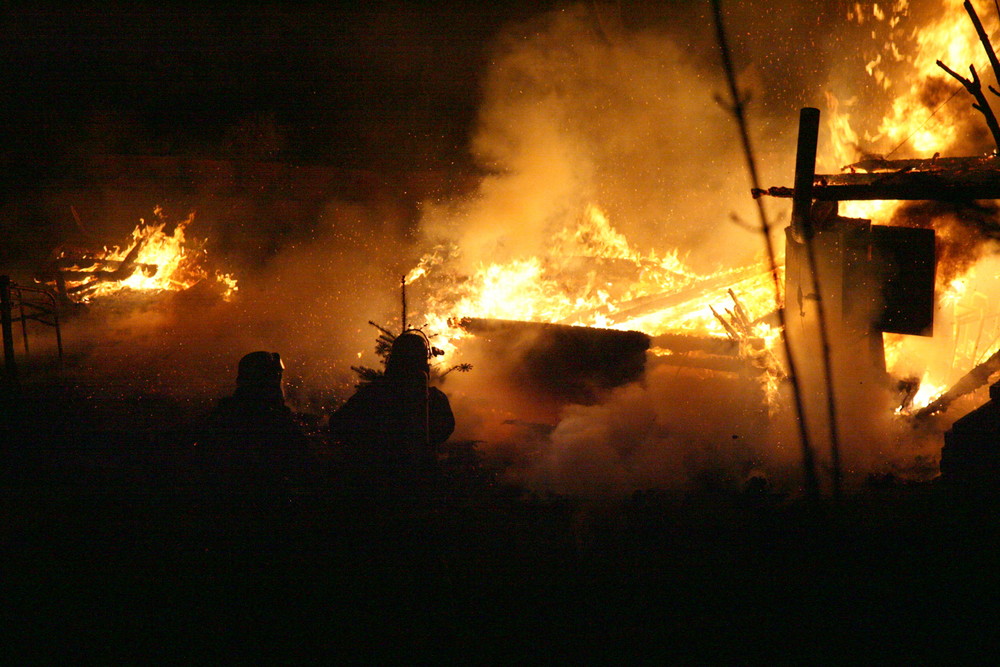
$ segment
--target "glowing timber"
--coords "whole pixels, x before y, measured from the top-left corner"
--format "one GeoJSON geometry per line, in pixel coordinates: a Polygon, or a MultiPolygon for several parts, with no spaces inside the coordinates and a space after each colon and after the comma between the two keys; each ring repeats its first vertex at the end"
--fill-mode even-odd
{"type": "MultiPolygon", "coordinates": [[[[965,201],[981,199],[1000,199],[1000,161],[994,158],[946,158],[926,160],[867,160],[847,167],[852,173],[814,175],[811,195],[813,199],[823,201],[882,200],[914,200],[965,201]],[[858,173],[859,168],[867,173],[858,173]]],[[[782,198],[794,198],[794,188],[782,187],[753,190],[754,198],[765,195],[782,198]]]]}

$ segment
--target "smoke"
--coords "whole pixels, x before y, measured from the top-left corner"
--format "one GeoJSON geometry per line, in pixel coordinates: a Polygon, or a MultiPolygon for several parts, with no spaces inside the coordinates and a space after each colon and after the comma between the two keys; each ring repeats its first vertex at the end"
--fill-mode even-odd
{"type": "Polygon", "coordinates": [[[483,103],[471,147],[477,163],[487,171],[474,199],[429,208],[423,223],[429,234],[454,239],[471,265],[482,260],[544,254],[549,238],[593,202],[606,211],[616,227],[639,249],[685,248],[696,267],[714,268],[748,260],[759,248],[759,240],[730,222],[733,211],[748,220],[752,209],[745,172],[733,166],[743,164],[732,122],[713,96],[725,88],[717,65],[688,52],[662,31],[629,29],[589,6],[575,5],[507,29],[498,39],[483,87],[483,103]]]}
{"type": "MultiPolygon", "coordinates": [[[[759,251],[760,239],[730,224],[729,215],[755,220],[732,118],[713,98],[724,87],[719,66],[708,50],[716,47],[702,39],[694,52],[668,28],[633,30],[597,7],[576,5],[512,27],[499,37],[483,90],[483,104],[472,144],[474,158],[487,172],[473,198],[427,206],[422,224],[429,237],[453,239],[469,266],[527,255],[544,255],[554,233],[575,220],[588,202],[598,204],[635,247],[681,248],[697,268],[743,264],[759,251]]],[[[489,354],[480,344],[467,344],[460,353],[476,367],[469,375],[449,378],[446,384],[459,420],[459,438],[478,441],[483,452],[508,461],[513,476],[537,489],[593,495],[618,494],[652,487],[741,489],[751,477],[765,477],[773,487],[794,492],[801,482],[799,438],[788,385],[768,404],[756,380],[738,375],[658,365],[650,355],[644,380],[599,393],[593,401],[562,403],[521,383],[517,360],[489,354]]],[[[754,67],[742,72],[742,85],[757,84],[750,118],[769,130],[758,156],[768,173],[790,181],[794,126],[775,123],[773,117],[793,118],[798,105],[821,93],[826,61],[835,75],[848,69],[832,38],[802,66],[802,47],[830,34],[811,32],[825,11],[817,7],[812,24],[799,13],[782,11],[768,27],[749,9],[737,17],[758,29],[749,31],[750,49],[769,53],[768,60],[785,64],[765,75],[754,67]],[[768,40],[782,26],[805,32],[799,45],[768,40]],[[786,80],[773,81],[777,69],[786,80]]],[[[836,361],[842,464],[851,484],[873,472],[908,473],[934,456],[934,440],[916,436],[893,412],[895,395],[859,368],[849,353],[836,361]]],[[[810,359],[805,365],[808,419],[823,479],[830,479],[831,454],[818,366],[810,359]]],[[[864,62],[850,63],[863,77],[864,62]]]]}
{"type": "Polygon", "coordinates": [[[995,253],[1000,247],[1000,209],[995,202],[951,202],[928,201],[924,202],[907,202],[896,209],[889,224],[935,229],[937,236],[938,280],[940,284],[946,285],[956,278],[962,276],[979,260],[988,253],[995,253]]]}
{"type": "Polygon", "coordinates": [[[293,409],[322,416],[350,393],[355,378],[350,365],[375,363],[374,345],[378,331],[367,323],[370,319],[395,329],[400,325],[399,277],[414,261],[404,242],[406,223],[377,205],[329,201],[310,237],[289,243],[260,265],[219,264],[236,275],[240,288],[227,303],[207,281],[180,293],[122,295],[104,299],[63,320],[63,338],[70,355],[65,375],[113,400],[135,395],[160,396],[183,407],[187,419],[197,416],[234,389],[237,363],[244,354],[258,350],[279,352],[284,362],[286,398],[293,409]]]}
{"type": "MultiPolygon", "coordinates": [[[[663,22],[631,22],[594,4],[569,6],[505,28],[495,41],[481,90],[482,103],[470,145],[473,160],[484,174],[473,196],[424,202],[419,231],[423,241],[453,241],[467,269],[483,263],[546,253],[554,233],[577,220],[589,203],[600,207],[635,249],[665,251],[680,247],[697,271],[746,264],[760,253],[760,237],[731,222],[732,215],[755,223],[755,213],[733,120],[714,97],[725,90],[708,21],[691,3],[663,22]]],[[[238,358],[254,350],[279,351],[286,364],[286,387],[292,408],[322,414],[346,397],[354,380],[350,365],[375,365],[373,320],[394,329],[399,323],[399,278],[415,265],[419,254],[407,214],[379,201],[362,203],[332,195],[313,227],[294,229],[277,203],[248,220],[212,228],[210,248],[229,248],[241,289],[228,304],[194,291],[117,313],[95,312],[66,324],[67,343],[82,351],[71,371],[127,398],[136,390],[164,394],[199,411],[232,389],[238,358]]],[[[799,481],[797,435],[787,391],[769,407],[755,378],[657,364],[650,355],[644,380],[612,389],[596,389],[587,401],[570,402],[524,383],[521,354],[502,357],[481,340],[464,341],[458,361],[473,363],[471,374],[449,373],[442,386],[451,399],[458,423],[455,439],[477,442],[482,453],[508,464],[511,476],[535,489],[601,495],[655,487],[740,489],[751,477],[765,477],[776,487],[794,491],[799,481]]],[[[758,62],[741,72],[741,85],[751,93],[750,115],[766,185],[791,181],[796,109],[819,99],[824,66],[834,52],[855,54],[828,38],[830,10],[805,5],[778,9],[743,2],[732,10],[738,62],[758,62]]],[[[854,388],[865,379],[847,375],[837,394],[845,397],[844,461],[857,475],[914,456],[887,406],[891,396],[868,402],[854,388]]],[[[232,154],[266,159],[281,151],[287,136],[266,113],[238,125],[226,138],[232,154]]],[[[199,209],[199,219],[210,225],[233,212],[199,209]]],[[[812,400],[815,432],[823,432],[821,399],[812,400]]],[[[112,119],[111,128],[131,137],[131,125],[112,119]]],[[[822,465],[829,465],[828,444],[818,441],[822,465]]],[[[956,266],[975,253],[955,250],[956,266]]]]}

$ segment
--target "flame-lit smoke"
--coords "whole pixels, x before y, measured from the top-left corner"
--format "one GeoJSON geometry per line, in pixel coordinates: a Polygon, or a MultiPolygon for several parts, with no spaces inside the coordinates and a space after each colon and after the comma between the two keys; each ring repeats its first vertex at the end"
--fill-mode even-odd
{"type": "MultiPolygon", "coordinates": [[[[958,156],[985,154],[994,148],[981,115],[970,107],[972,101],[960,84],[937,65],[938,59],[958,73],[968,76],[971,64],[982,77],[984,86],[995,83],[987,57],[961,0],[936,0],[912,3],[907,0],[896,0],[888,3],[856,3],[846,11],[845,21],[853,26],[866,62],[865,69],[873,89],[851,77],[829,83],[838,91],[828,106],[831,143],[827,153],[820,155],[821,168],[832,171],[870,155],[898,158],[928,158],[935,154],[958,156]]],[[[987,33],[997,36],[998,19],[994,3],[978,0],[973,3],[987,33]]]]}
{"type": "MultiPolygon", "coordinates": [[[[551,257],[555,241],[595,201],[606,207],[625,238],[666,248],[682,248],[697,266],[708,247],[752,247],[733,228],[705,218],[706,207],[690,215],[679,192],[732,205],[746,201],[743,187],[723,194],[717,164],[697,164],[706,154],[740,163],[726,139],[727,120],[715,115],[709,133],[702,130],[691,105],[696,102],[704,120],[704,95],[684,87],[696,76],[715,77],[689,66],[669,41],[596,24],[586,8],[544,16],[529,32],[501,42],[495,67],[487,81],[486,103],[473,149],[492,170],[473,201],[428,209],[427,231],[453,240],[467,261],[518,262],[528,284],[551,297],[563,293],[545,284],[542,258],[551,257]],[[642,73],[656,70],[672,94],[666,95],[642,73]],[[633,187],[629,193],[615,189],[625,182],[633,187]],[[698,156],[686,161],[679,152],[698,156]]],[[[738,428],[740,418],[731,407],[747,400],[748,386],[707,373],[685,388],[686,401],[663,399],[675,389],[680,371],[671,376],[654,365],[643,385],[614,390],[593,405],[558,407],[550,434],[526,438],[524,432],[502,434],[481,411],[465,434],[490,443],[507,442],[507,456],[520,437],[527,478],[563,490],[624,490],[659,484],[689,483],[710,468],[736,486],[750,474],[776,472],[792,432],[787,411],[752,429],[738,428]]],[[[846,24],[868,26],[874,57],[855,65],[876,84],[881,97],[863,107],[855,96],[842,103],[829,91],[843,85],[831,79],[827,89],[829,140],[822,150],[820,168],[832,171],[872,155],[894,157],[981,154],[988,149],[988,137],[957,83],[934,63],[939,58],[958,68],[986,62],[961,3],[949,1],[935,10],[901,1],[885,7],[856,5],[843,18],[846,24]]],[[[875,381],[847,357],[835,361],[845,472],[854,477],[876,470],[926,466],[939,442],[895,417],[898,400],[891,387],[857,392],[875,381]]],[[[946,287],[982,257],[994,225],[990,206],[970,206],[961,211],[941,206],[868,202],[842,206],[841,214],[870,218],[877,223],[935,227],[942,249],[939,284],[946,287]]],[[[892,374],[907,378],[918,355],[931,349],[913,405],[923,404],[990,347],[983,342],[970,359],[942,351],[969,347],[968,329],[948,331],[948,315],[940,316],[934,343],[886,335],[887,357],[892,374]]],[[[542,319],[509,295],[501,298],[512,310],[492,313],[495,318],[542,319]]],[[[677,320],[657,312],[657,322],[631,321],[628,326],[646,331],[677,326],[677,320]]],[[[703,334],[719,335],[718,323],[710,317],[695,328],[703,334]]],[[[823,422],[821,399],[809,399],[811,421],[823,422]]],[[[476,379],[455,378],[460,401],[476,379]]],[[[504,277],[503,287],[523,297],[511,272],[504,277]]],[[[490,407],[492,417],[517,413],[496,407],[505,400],[498,396],[490,407]]],[[[482,303],[474,293],[461,307],[474,312],[482,303]]],[[[729,253],[715,255],[731,267],[739,262],[729,253]]],[[[704,295],[704,311],[719,296],[704,295]]]]}
{"type": "Polygon", "coordinates": [[[637,249],[683,248],[698,271],[747,261],[756,253],[755,237],[733,226],[728,217],[734,210],[748,218],[752,208],[747,202],[745,175],[733,168],[733,141],[725,110],[711,98],[723,85],[718,68],[689,54],[664,35],[651,31],[630,31],[614,21],[602,21],[591,7],[578,5],[541,16],[532,23],[512,27],[499,39],[484,86],[484,102],[471,146],[478,163],[490,173],[482,181],[475,199],[428,208],[424,221],[426,232],[453,240],[461,249],[470,270],[483,258],[498,260],[543,255],[553,236],[595,202],[615,221],[615,225],[637,249]],[[711,243],[721,233],[731,240],[726,245],[711,243]]]}
{"type": "MultiPolygon", "coordinates": [[[[845,17],[863,39],[868,84],[874,84],[874,91],[847,77],[830,83],[839,93],[827,92],[827,121],[830,143],[820,148],[820,169],[835,172],[850,163],[866,160],[986,155],[996,150],[982,114],[971,107],[973,99],[960,84],[937,64],[939,60],[967,78],[973,65],[986,86],[997,86],[988,58],[962,0],[897,1],[881,5],[854,4],[845,17]]],[[[993,335],[983,335],[981,327],[995,320],[996,291],[981,278],[995,260],[997,227],[996,204],[984,202],[969,203],[872,201],[841,203],[841,214],[869,219],[878,224],[933,228],[937,233],[938,257],[937,287],[938,309],[933,339],[885,335],[887,368],[897,377],[913,376],[922,380],[913,407],[924,405],[996,349],[993,335]],[[965,289],[971,282],[983,289],[965,289]]],[[[995,45],[1000,35],[996,4],[977,0],[972,5],[995,45]]]]}
{"type": "Polygon", "coordinates": [[[938,282],[945,285],[962,276],[983,256],[1000,250],[1000,209],[994,201],[960,203],[946,202],[908,202],[897,208],[888,224],[933,228],[937,231],[938,273],[938,282]]]}
{"type": "MultiPolygon", "coordinates": [[[[376,332],[366,321],[399,326],[399,276],[407,276],[412,322],[439,340],[455,334],[454,361],[473,363],[472,373],[448,375],[443,384],[459,420],[455,438],[477,441],[483,454],[509,461],[514,475],[540,489],[613,494],[648,487],[710,485],[737,488],[754,474],[791,488],[797,484],[798,446],[789,410],[771,412],[759,376],[681,368],[649,359],[644,381],[600,391],[586,404],[553,400],[518,382],[517,355],[502,359],[482,340],[458,337],[447,317],[484,316],[637,329],[649,334],[680,329],[725,338],[726,330],[710,310],[732,308],[729,286],[757,319],[775,307],[769,281],[739,271],[757,264],[761,240],[732,219],[755,220],[732,120],[713,97],[724,88],[713,45],[696,36],[681,41],[674,26],[637,28],[592,4],[567,7],[510,28],[498,38],[482,88],[483,104],[470,149],[484,175],[473,197],[425,202],[419,234],[378,206],[331,200],[317,226],[244,272],[232,266],[241,286],[231,303],[185,304],[192,294],[171,295],[156,308],[71,323],[69,335],[92,346],[82,362],[120,380],[125,397],[135,384],[154,391],[188,393],[202,407],[231,388],[238,358],[253,349],[278,350],[285,360],[289,400],[296,409],[321,411],[351,391],[350,365],[371,361],[376,332]],[[616,308],[633,297],[684,288],[729,271],[734,279],[683,304],[679,311],[654,313],[647,318],[617,318],[616,308]],[[607,280],[620,267],[630,275],[607,280]],[[420,235],[421,248],[405,241],[420,235]]],[[[973,154],[988,151],[981,124],[959,87],[932,63],[938,57],[962,71],[979,44],[961,7],[950,1],[915,8],[899,1],[878,9],[866,4],[826,22],[810,2],[763,14],[750,4],[734,7],[733,29],[748,43],[743,81],[761,80],[749,109],[766,181],[788,185],[792,175],[795,111],[804,104],[822,105],[824,92],[833,92],[826,116],[832,127],[821,139],[821,171],[835,171],[869,152],[894,157],[973,154]],[[826,82],[789,66],[805,62],[852,29],[858,41],[838,50],[846,60],[826,82]],[[970,50],[952,53],[950,38],[960,34],[970,50]],[[936,123],[957,132],[934,140],[936,123]],[[776,37],[809,33],[799,45],[776,37]]],[[[999,343],[987,324],[996,321],[999,290],[990,256],[955,248],[953,301],[946,301],[933,340],[886,336],[888,363],[898,377],[920,376],[928,387],[943,386],[999,343]]],[[[857,476],[897,465],[902,469],[941,442],[919,436],[893,415],[890,396],[873,403],[848,387],[840,414],[851,427],[843,457],[847,473],[857,476]]],[[[876,204],[857,215],[887,223],[894,207],[876,204]]],[[[945,210],[927,212],[927,222],[942,232],[945,210]]],[[[956,238],[966,238],[967,223],[954,223],[956,238]]],[[[991,31],[996,22],[984,4],[981,12],[991,31]]],[[[980,235],[990,220],[983,208],[980,235]]]]}
{"type": "Polygon", "coordinates": [[[663,33],[630,31],[615,22],[602,21],[591,7],[578,6],[542,16],[531,24],[513,27],[499,41],[472,147],[478,161],[489,170],[474,198],[426,207],[423,230],[441,243],[408,277],[426,296],[419,315],[458,346],[457,357],[473,364],[473,373],[448,378],[444,388],[451,395],[460,426],[456,437],[480,441],[485,454],[507,458],[522,480],[555,491],[620,493],[637,488],[689,483],[708,475],[736,488],[773,456],[766,398],[757,379],[659,365],[652,359],[646,381],[602,393],[595,404],[579,405],[554,401],[517,381],[524,355],[497,356],[482,343],[448,331],[447,317],[486,317],[632,329],[651,334],[679,330],[726,339],[726,330],[710,307],[733,307],[725,289],[730,286],[758,317],[775,310],[773,284],[765,267],[759,264],[759,239],[731,221],[732,216],[750,218],[751,205],[741,157],[724,109],[711,97],[723,84],[716,64],[693,58],[663,33]],[[638,316],[619,314],[620,305],[654,294],[680,294],[719,275],[724,279],[711,290],[690,293],[690,300],[638,316]]]}
{"type": "MultiPolygon", "coordinates": [[[[200,418],[219,398],[234,391],[237,363],[245,353],[257,350],[279,351],[285,364],[285,391],[289,405],[296,410],[321,416],[349,394],[355,379],[349,367],[373,352],[376,332],[366,321],[370,319],[392,325],[399,314],[399,276],[412,262],[403,239],[405,223],[379,206],[330,200],[321,214],[311,240],[290,244],[262,264],[228,264],[240,287],[227,302],[215,290],[162,291],[118,304],[114,297],[105,298],[63,323],[63,337],[74,354],[71,364],[62,372],[92,388],[95,398],[102,396],[113,405],[141,393],[154,404],[158,396],[185,409],[169,418],[170,427],[200,418]]],[[[32,349],[41,351],[49,338],[39,337],[32,349]]]]}

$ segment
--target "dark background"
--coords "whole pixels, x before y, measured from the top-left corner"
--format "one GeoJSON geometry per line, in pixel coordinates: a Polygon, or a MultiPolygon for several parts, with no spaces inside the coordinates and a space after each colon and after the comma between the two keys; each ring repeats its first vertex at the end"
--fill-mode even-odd
{"type": "Polygon", "coordinates": [[[5,168],[27,182],[76,150],[157,154],[198,153],[218,156],[249,151],[296,162],[322,162],[348,166],[381,166],[404,159],[415,165],[459,159],[475,113],[480,75],[487,63],[487,46],[502,25],[546,11],[554,2],[461,3],[390,3],[339,6],[255,5],[226,9],[189,5],[84,6],[78,9],[47,7],[6,10],[0,24],[0,65],[3,69],[5,168]]]}
{"type": "MultiPolygon", "coordinates": [[[[26,184],[76,152],[252,154],[292,161],[375,167],[449,164],[467,159],[465,146],[476,115],[481,80],[497,33],[564,5],[554,1],[505,0],[501,2],[397,2],[313,4],[248,4],[235,8],[209,8],[193,3],[86,4],[73,10],[55,4],[15,8],[0,12],[0,66],[2,70],[4,169],[26,184]]],[[[812,93],[799,84],[822,68],[837,40],[817,39],[832,20],[843,25],[839,0],[820,5],[791,3],[767,17],[755,3],[726,5],[739,66],[746,67],[759,45],[766,45],[766,57],[756,65],[777,97],[794,90],[805,99],[812,93]]],[[[598,20],[619,21],[628,29],[664,31],[707,60],[717,60],[709,2],[590,3],[598,20]]]]}

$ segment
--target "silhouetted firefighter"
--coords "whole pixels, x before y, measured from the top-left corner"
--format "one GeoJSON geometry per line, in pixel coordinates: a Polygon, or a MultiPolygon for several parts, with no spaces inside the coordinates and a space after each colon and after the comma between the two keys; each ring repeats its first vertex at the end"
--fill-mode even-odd
{"type": "Polygon", "coordinates": [[[330,417],[330,432],[333,439],[345,446],[358,463],[374,465],[386,472],[416,472],[430,470],[435,461],[437,447],[445,442],[454,430],[455,422],[448,398],[441,390],[428,386],[429,362],[429,347],[423,333],[408,331],[395,338],[390,349],[383,374],[360,386],[355,394],[330,417]]]}
{"type": "Polygon", "coordinates": [[[232,396],[222,398],[207,419],[203,432],[197,440],[198,444],[207,448],[222,448],[260,450],[301,449],[305,447],[306,439],[285,403],[282,385],[283,364],[278,353],[259,351],[247,354],[239,361],[236,390],[232,396]]]}

